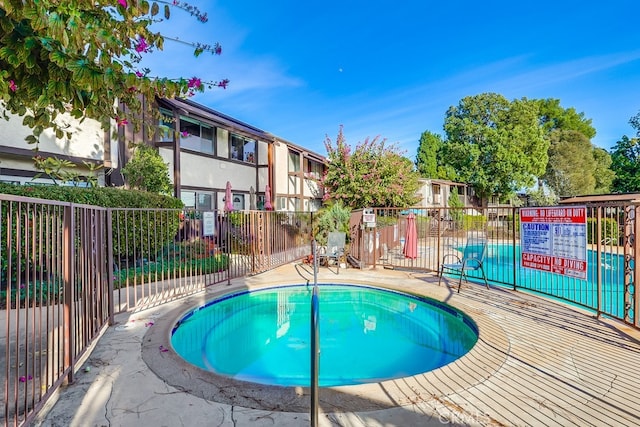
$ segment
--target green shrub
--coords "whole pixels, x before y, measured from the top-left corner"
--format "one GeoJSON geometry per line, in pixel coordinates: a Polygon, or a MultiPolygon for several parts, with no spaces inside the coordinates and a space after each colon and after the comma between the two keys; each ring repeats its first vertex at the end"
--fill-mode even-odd
{"type": "Polygon", "coordinates": [[[30,283],[11,287],[10,292],[4,289],[0,291],[0,309],[7,309],[7,294],[10,293],[11,303],[11,308],[24,307],[43,304],[43,305],[52,304],[59,302],[62,296],[62,290],[59,282],[53,281],[48,281],[42,282],[37,280],[30,283]]]}
{"type": "Polygon", "coordinates": [[[351,213],[351,209],[342,205],[339,201],[330,206],[323,208],[318,212],[317,221],[315,225],[314,234],[316,240],[319,245],[322,246],[326,245],[329,233],[333,231],[345,232],[348,240],[349,236],[349,225],[351,213]]]}
{"type": "Polygon", "coordinates": [[[222,254],[215,255],[200,258],[182,259],[172,259],[155,262],[146,263],[141,266],[121,269],[114,272],[114,288],[119,288],[125,286],[127,282],[132,283],[142,283],[150,278],[152,280],[175,277],[186,277],[193,274],[207,274],[219,272],[228,269],[229,263],[228,255],[222,254]]]}
{"type": "Polygon", "coordinates": [[[376,218],[376,226],[379,228],[393,225],[397,224],[398,220],[397,217],[393,216],[389,216],[377,215],[376,218]]]}
{"type": "Polygon", "coordinates": [[[473,215],[463,214],[462,219],[463,231],[481,231],[486,230],[487,218],[483,215],[473,215]]]}
{"type": "MultiPolygon", "coordinates": [[[[153,193],[113,188],[87,188],[56,186],[34,186],[0,183],[0,193],[102,207],[118,208],[163,209],[162,213],[151,215],[143,211],[114,211],[114,219],[119,226],[113,226],[114,258],[151,257],[160,249],[175,238],[180,223],[179,214],[184,204],[178,199],[153,193]]],[[[6,280],[9,267],[7,259],[11,258],[12,283],[16,283],[25,271],[39,272],[42,268],[42,259],[33,259],[33,254],[27,251],[25,240],[28,236],[34,236],[31,245],[39,245],[40,233],[36,233],[38,223],[44,219],[50,221],[49,226],[60,230],[62,226],[62,212],[53,215],[41,205],[31,204],[20,204],[20,230],[14,220],[8,227],[7,214],[10,210],[11,202],[2,201],[0,207],[2,214],[0,226],[0,236],[11,236],[10,246],[11,254],[5,253],[6,246],[0,247],[0,273],[2,280],[6,280]],[[23,241],[18,245],[17,236],[23,236],[23,241]],[[22,248],[21,253],[17,252],[16,247],[22,248]]],[[[45,258],[54,256],[46,251],[38,253],[45,258]]]]}
{"type": "MultiPolygon", "coordinates": [[[[618,222],[613,218],[602,218],[600,224],[601,238],[604,243],[611,243],[617,245],[619,240],[620,232],[618,222]]],[[[587,218],[587,240],[589,244],[597,244],[597,218],[587,218]]]]}

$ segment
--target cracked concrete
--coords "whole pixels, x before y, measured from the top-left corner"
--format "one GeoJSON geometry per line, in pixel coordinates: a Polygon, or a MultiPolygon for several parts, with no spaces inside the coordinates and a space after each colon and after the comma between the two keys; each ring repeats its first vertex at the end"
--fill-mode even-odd
{"type": "MultiPolygon", "coordinates": [[[[437,287],[437,278],[428,274],[414,274],[397,270],[341,270],[339,276],[321,268],[319,282],[362,283],[391,288],[436,298],[464,310],[478,324],[480,339],[472,351],[457,361],[429,373],[375,384],[321,389],[319,425],[323,426],[368,427],[456,425],[461,426],[640,426],[640,332],[618,323],[596,318],[587,313],[524,293],[466,284],[459,294],[445,286],[437,287]]],[[[115,326],[108,329],[85,364],[76,375],[76,382],[60,390],[57,402],[45,411],[35,425],[51,427],[74,426],[297,426],[309,425],[308,391],[252,387],[248,390],[228,379],[205,373],[187,364],[170,350],[167,333],[181,312],[206,300],[239,289],[254,288],[286,283],[302,283],[292,264],[264,274],[236,281],[230,286],[216,284],[200,295],[139,312],[119,315],[115,326]]]]}

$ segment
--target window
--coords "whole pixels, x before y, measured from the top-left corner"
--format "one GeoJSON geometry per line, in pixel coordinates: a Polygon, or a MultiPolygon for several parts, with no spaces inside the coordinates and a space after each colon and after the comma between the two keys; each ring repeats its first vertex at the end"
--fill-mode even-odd
{"type": "Polygon", "coordinates": [[[180,120],[180,144],[182,148],[199,152],[213,154],[213,150],[214,128],[210,126],[189,118],[181,117],[180,120]]]}
{"type": "Polygon", "coordinates": [[[300,154],[296,152],[289,151],[289,155],[288,170],[290,173],[293,172],[299,172],[300,170],[300,154]]]}
{"type": "Polygon", "coordinates": [[[322,178],[323,172],[323,164],[312,160],[307,160],[305,163],[305,177],[313,179],[318,180],[322,178]]]}
{"type": "Polygon", "coordinates": [[[208,210],[206,211],[212,210],[212,194],[208,193],[197,193],[197,206],[196,206],[198,210],[208,210]]]}
{"type": "Polygon", "coordinates": [[[185,206],[186,210],[193,209],[201,211],[209,211],[213,210],[212,204],[213,198],[211,193],[204,192],[186,191],[183,190],[180,197],[185,206]]]}
{"type": "Polygon", "coordinates": [[[310,199],[309,202],[309,211],[314,212],[319,211],[322,207],[322,199],[310,199]]]}
{"type": "Polygon", "coordinates": [[[172,114],[169,110],[160,109],[161,117],[159,121],[159,133],[158,138],[159,142],[173,142],[175,130],[175,121],[172,114]]]}
{"type": "Polygon", "coordinates": [[[182,191],[180,197],[181,195],[181,199],[184,204],[185,209],[195,209],[196,205],[196,193],[192,191],[182,191]]]}
{"type": "Polygon", "coordinates": [[[254,164],[256,163],[256,141],[242,137],[238,135],[232,134],[231,137],[231,154],[230,158],[232,159],[254,164]]]}
{"type": "Polygon", "coordinates": [[[278,210],[286,210],[287,197],[277,197],[276,201],[277,209],[278,210]]]}
{"type": "Polygon", "coordinates": [[[232,194],[233,204],[233,209],[237,211],[240,210],[244,210],[245,207],[244,202],[244,195],[242,194],[232,194]]]}

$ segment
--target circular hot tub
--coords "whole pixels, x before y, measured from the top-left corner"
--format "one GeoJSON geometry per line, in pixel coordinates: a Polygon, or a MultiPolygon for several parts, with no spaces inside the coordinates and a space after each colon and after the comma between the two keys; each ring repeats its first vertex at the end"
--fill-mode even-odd
{"type": "MultiPolygon", "coordinates": [[[[446,365],[468,353],[478,340],[478,330],[471,318],[461,311],[436,300],[368,286],[343,284],[321,284],[319,288],[319,386],[327,387],[370,383],[417,375],[446,365]]],[[[311,295],[313,287],[306,285],[288,285],[231,294],[211,301],[182,315],[172,328],[170,345],[184,360],[202,369],[236,380],[276,386],[310,386],[311,295]]]]}

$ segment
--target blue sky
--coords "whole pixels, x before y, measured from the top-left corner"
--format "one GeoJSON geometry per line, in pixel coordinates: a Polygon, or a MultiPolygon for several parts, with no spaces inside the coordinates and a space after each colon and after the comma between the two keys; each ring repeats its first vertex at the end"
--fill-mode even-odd
{"type": "Polygon", "coordinates": [[[153,53],[149,62],[153,75],[172,77],[197,77],[211,81],[227,78],[231,81],[227,90],[211,90],[192,99],[323,155],[326,136],[334,141],[341,124],[348,144],[355,145],[366,138],[380,137],[397,144],[407,157],[414,159],[421,133],[427,130],[441,135],[446,111],[464,97],[492,91],[508,98],[557,98],[565,108],[572,107],[591,119],[597,133],[592,143],[609,150],[622,135],[635,136],[628,119],[640,111],[640,32],[636,29],[640,10],[639,0],[580,1],[564,0],[527,2],[505,1],[359,0],[292,1],[282,0],[271,2],[245,0],[190,1],[208,14],[209,22],[202,24],[177,9],[170,20],[156,27],[165,35],[203,43],[221,42],[223,55],[193,58],[189,47],[167,41],[163,52],[153,53]]]}

